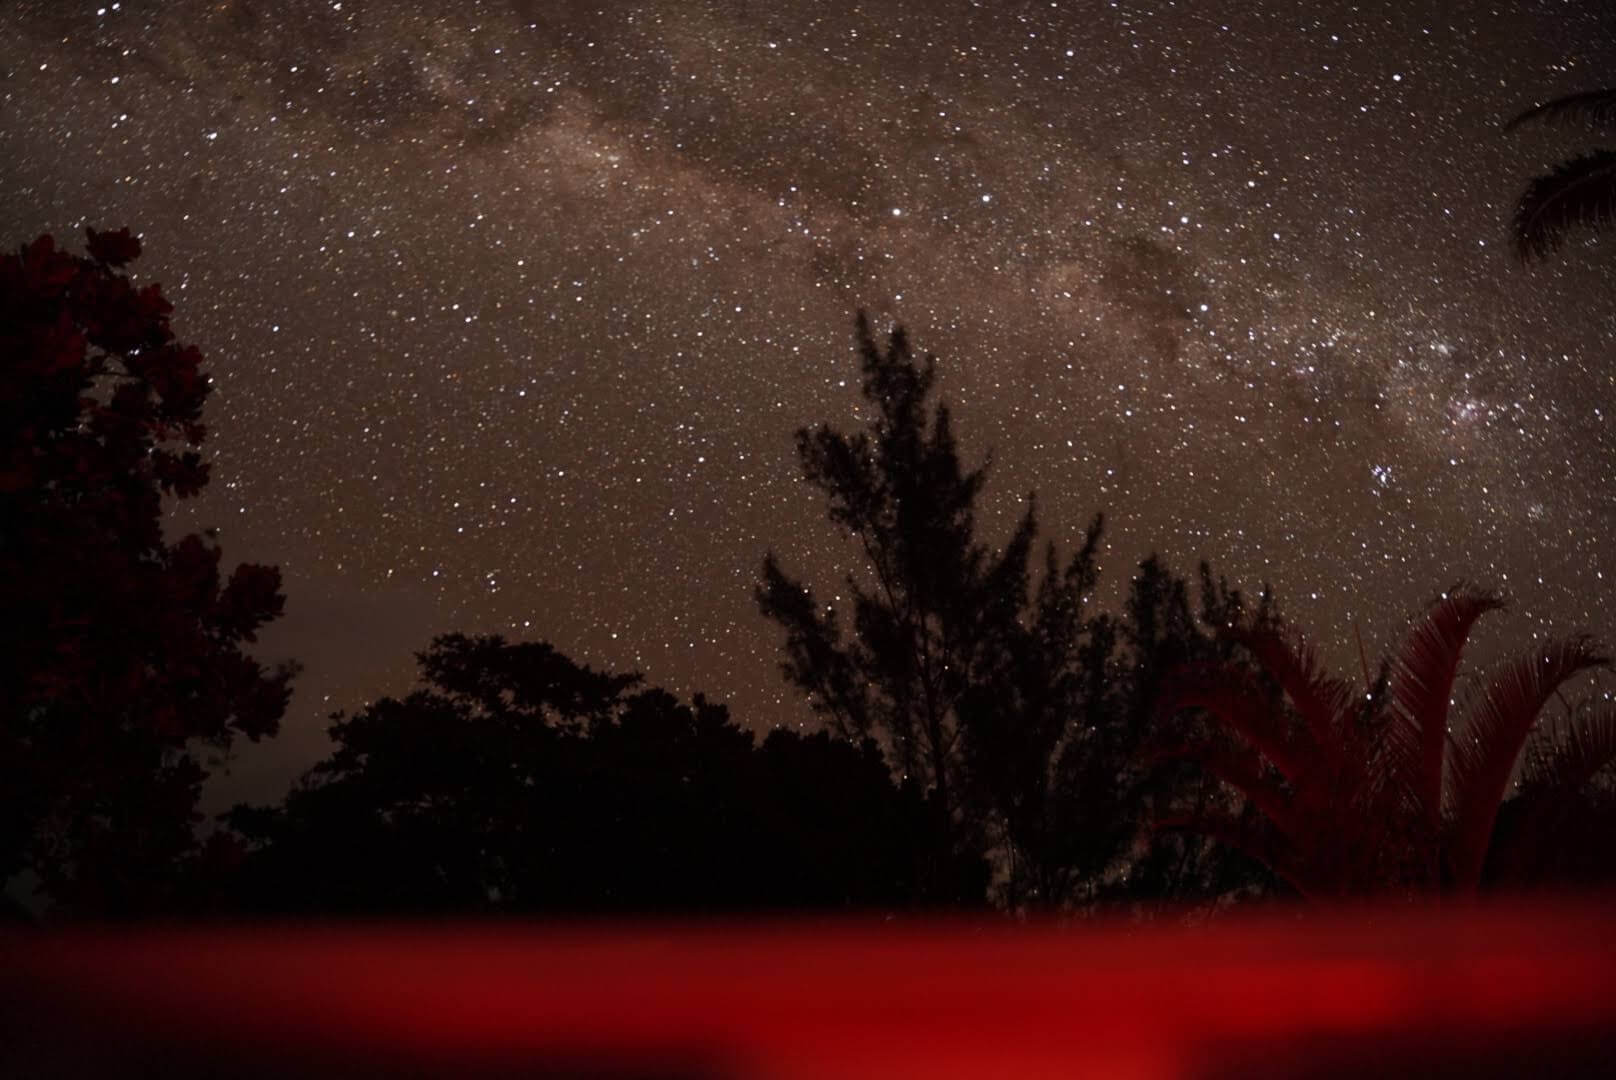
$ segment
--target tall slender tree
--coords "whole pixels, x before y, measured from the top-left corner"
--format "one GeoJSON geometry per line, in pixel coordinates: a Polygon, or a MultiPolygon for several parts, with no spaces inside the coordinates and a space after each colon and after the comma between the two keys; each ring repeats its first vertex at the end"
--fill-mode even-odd
{"type": "Polygon", "coordinates": [[[1098,575],[1096,556],[1103,524],[1097,518],[1090,527],[1084,544],[1063,568],[1052,544],[1045,549],[1045,574],[1023,617],[995,628],[990,654],[996,657],[962,696],[960,706],[967,794],[985,815],[1002,861],[1002,899],[1006,907],[1062,909],[1079,897],[1082,887],[1106,867],[1112,847],[1107,841],[1115,823],[1114,781],[1094,774],[1093,765],[1103,758],[1108,665],[1116,639],[1110,621],[1087,613],[1098,575]]]}
{"type": "Polygon", "coordinates": [[[967,469],[960,460],[947,405],[931,403],[936,381],[935,357],[916,359],[901,327],[881,346],[862,313],[855,326],[864,397],[875,409],[868,429],[845,434],[826,425],[798,431],[797,446],[805,478],[825,497],[830,519],[852,543],[857,566],[846,578],[851,619],[786,572],[772,552],[766,557],[757,596],[762,612],[786,631],[784,674],[805,692],[833,732],[844,738],[880,737],[904,777],[921,782],[930,793],[940,845],[934,885],[941,893],[963,887],[955,872],[991,842],[985,831],[996,811],[1025,840],[1040,827],[1041,810],[1009,789],[1027,787],[1030,769],[1043,769],[1058,742],[1050,735],[1072,718],[1072,666],[1082,633],[1081,596],[1092,583],[1097,521],[1086,546],[1063,568],[1049,555],[1049,574],[1036,605],[1029,595],[1029,559],[1038,530],[1033,501],[1001,550],[979,539],[975,509],[988,466],[967,469]],[[1006,702],[987,708],[992,686],[1004,690],[1009,682],[1024,692],[1013,707],[1021,711],[1014,725],[1005,717],[1006,702]],[[1012,726],[1030,742],[1013,746],[1002,734],[1012,726]],[[967,729],[974,715],[980,728],[975,738],[967,729]]]}

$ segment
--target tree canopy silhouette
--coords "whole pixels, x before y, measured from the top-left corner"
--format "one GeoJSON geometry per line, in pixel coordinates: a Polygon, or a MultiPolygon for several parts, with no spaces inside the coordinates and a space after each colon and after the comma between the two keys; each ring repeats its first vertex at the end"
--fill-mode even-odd
{"type": "Polygon", "coordinates": [[[1191,610],[1189,585],[1152,554],[1136,569],[1121,615],[1089,612],[1087,597],[1097,582],[1094,554],[1099,538],[1098,522],[1063,574],[1046,550],[1044,578],[1033,600],[1035,615],[1008,635],[1003,665],[967,692],[962,711],[970,788],[999,827],[1005,903],[1008,908],[1089,909],[1099,905],[1133,907],[1220,905],[1232,897],[1266,892],[1274,883],[1261,866],[1219,845],[1148,830],[1150,818],[1169,806],[1217,804],[1238,813],[1244,808],[1191,771],[1151,758],[1159,736],[1155,706],[1169,672],[1192,659],[1239,660],[1221,631],[1232,626],[1277,624],[1271,594],[1265,590],[1255,611],[1202,563],[1200,616],[1191,610]]]}
{"type": "Polygon", "coordinates": [[[646,912],[910,907],[931,835],[920,790],[896,785],[876,746],[775,730],[757,747],[751,733],[730,721],[726,709],[697,695],[689,705],[631,675],[606,674],[575,663],[545,644],[447,634],[418,656],[425,685],[401,699],[384,698],[354,714],[334,716],[335,752],[311,771],[278,807],[238,807],[227,816],[247,848],[221,903],[228,909],[309,913],[646,912]]]}
{"type": "Polygon", "coordinates": [[[60,909],[104,916],[160,907],[193,843],[194,808],[206,773],[196,753],[226,750],[238,734],[254,740],[274,734],[287,702],[290,667],[268,672],[242,649],[282,608],[279,573],[272,567],[242,564],[222,579],[220,547],[210,533],[167,542],[162,527],[163,496],[190,497],[207,483],[202,408],[210,389],[199,349],[176,341],[169,325],[170,306],[156,284],[137,288],[122,271],[141,247],[127,231],[88,234],[87,257],[60,252],[48,235],[0,258],[0,575],[0,881],[30,869],[60,909]]]}

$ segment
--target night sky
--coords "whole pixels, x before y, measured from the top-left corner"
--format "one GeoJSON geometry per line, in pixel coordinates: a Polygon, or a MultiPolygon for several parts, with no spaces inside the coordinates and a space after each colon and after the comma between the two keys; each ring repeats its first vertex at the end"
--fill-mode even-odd
{"type": "Polygon", "coordinates": [[[1528,177],[1599,142],[1579,130],[1500,131],[1502,121],[1534,103],[1616,79],[1616,20],[1593,3],[1193,0],[566,3],[562,0],[175,0],[167,3],[10,2],[0,18],[0,240],[10,246],[48,230],[77,249],[84,226],[136,228],[146,239],[138,276],[164,283],[180,337],[204,347],[217,388],[208,408],[214,481],[175,524],[220,526],[227,557],[280,564],[289,608],[261,650],[307,665],[279,741],[236,762],[235,790],[270,798],[324,750],[325,713],[410,686],[413,651],[450,629],[547,640],[575,658],[724,699],[756,730],[811,715],[777,673],[778,634],[755,610],[752,589],[766,548],[831,598],[849,557],[799,476],[791,434],[802,424],[861,422],[851,324],[860,306],[936,353],[965,451],[995,455],[983,531],[1000,542],[1036,487],[1047,535],[1069,546],[1095,511],[1109,514],[1102,603],[1115,604],[1137,559],[1155,549],[1185,571],[1203,556],[1238,585],[1275,584],[1283,609],[1351,671],[1358,625],[1373,656],[1437,590],[1463,576],[1504,590],[1514,607],[1479,631],[1483,651],[1584,628],[1613,641],[1615,304],[1610,246],[1581,237],[1548,263],[1524,269],[1509,252],[1507,218],[1528,177]]]}

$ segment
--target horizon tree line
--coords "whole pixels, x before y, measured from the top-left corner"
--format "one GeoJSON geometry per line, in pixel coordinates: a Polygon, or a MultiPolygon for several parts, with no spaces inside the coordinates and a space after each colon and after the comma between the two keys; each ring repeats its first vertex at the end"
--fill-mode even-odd
{"type": "Polygon", "coordinates": [[[30,873],[60,918],[160,915],[971,909],[1066,912],[1227,906],[1246,898],[1438,893],[1610,878],[1616,719],[1606,702],[1584,701],[1540,723],[1564,684],[1607,661],[1585,637],[1556,642],[1504,665],[1455,713],[1449,701],[1470,627],[1502,601],[1468,585],[1442,594],[1365,689],[1325,673],[1265,587],[1253,601],[1201,565],[1194,585],[1152,555],[1138,566],[1119,614],[1094,607],[1103,518],[1096,514],[1075,552],[1039,544],[1035,496],[1001,546],[981,536],[975,513],[989,471],[962,463],[932,355],[915,356],[901,327],[881,343],[861,313],[854,338],[871,421],[849,433],[822,424],[796,434],[802,473],[847,542],[846,607],[824,604],[770,552],[763,557],[755,601],[782,633],[782,676],[808,696],[824,730],[756,735],[699,693],[687,703],[631,674],[592,671],[542,643],[442,634],[420,655],[421,685],[331,720],[334,749],[273,806],[236,806],[202,837],[196,807],[210,754],[276,733],[296,668],[264,669],[244,649],[285,604],[275,568],[240,565],[225,580],[211,533],[166,543],[159,524],[163,497],[194,495],[208,480],[200,410],[210,388],[197,348],[175,343],[159,287],[134,288],[122,270],[141,250],[130,234],[89,231],[88,256],[66,255],[46,236],[0,259],[0,521],[0,624],[0,880],[30,873]]]}

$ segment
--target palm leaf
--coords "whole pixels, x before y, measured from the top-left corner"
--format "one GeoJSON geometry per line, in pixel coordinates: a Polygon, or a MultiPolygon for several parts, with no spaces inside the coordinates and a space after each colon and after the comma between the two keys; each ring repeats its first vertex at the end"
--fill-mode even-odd
{"type": "Polygon", "coordinates": [[[1602,89],[1569,95],[1557,98],[1520,113],[1506,124],[1504,130],[1511,131],[1527,123],[1538,123],[1572,125],[1584,125],[1596,131],[1616,131],[1616,89],[1602,89]]]}
{"type": "Polygon", "coordinates": [[[1180,671],[1159,702],[1157,716],[1164,720],[1188,709],[1201,709],[1208,713],[1215,725],[1238,736],[1275,766],[1289,783],[1297,784],[1311,768],[1313,756],[1305,745],[1301,745],[1285,711],[1246,673],[1236,668],[1200,665],[1180,671]]]}
{"type": "Polygon", "coordinates": [[[1452,828],[1449,847],[1455,885],[1461,891],[1472,890],[1479,879],[1497,812],[1518,757],[1543,705],[1562,683],[1581,671],[1605,662],[1588,637],[1578,637],[1549,643],[1536,654],[1511,661],[1496,671],[1470,713],[1464,731],[1452,739],[1451,784],[1452,828]]]}
{"type": "Polygon", "coordinates": [[[1476,620],[1489,611],[1502,607],[1502,600],[1494,593],[1461,585],[1444,594],[1411,629],[1393,661],[1391,684],[1392,725],[1384,764],[1395,772],[1390,784],[1413,795],[1428,830],[1434,833],[1440,823],[1444,750],[1447,742],[1446,725],[1454,681],[1465,643],[1476,620]]]}
{"type": "Polygon", "coordinates": [[[1528,757],[1522,780],[1522,797],[1533,797],[1539,792],[1574,793],[1579,791],[1616,758],[1616,707],[1607,705],[1600,707],[1584,707],[1577,714],[1557,721],[1540,731],[1535,747],[1538,752],[1528,757]]]}
{"type": "Polygon", "coordinates": [[[1346,738],[1343,721],[1354,702],[1355,693],[1349,684],[1328,674],[1323,668],[1313,647],[1301,639],[1290,641],[1274,630],[1230,631],[1229,636],[1249,651],[1268,674],[1274,678],[1291,702],[1318,750],[1335,759],[1342,751],[1346,738]]]}
{"type": "Polygon", "coordinates": [[[1512,227],[1516,254],[1524,261],[1543,257],[1559,248],[1568,232],[1581,226],[1602,227],[1616,219],[1616,151],[1598,151],[1560,163],[1553,170],[1530,181],[1517,204],[1512,227]]]}
{"type": "Polygon", "coordinates": [[[1530,864],[1540,862],[1544,851],[1583,839],[1575,834],[1568,836],[1557,827],[1573,812],[1579,795],[1595,776],[1616,760],[1616,708],[1608,706],[1587,710],[1538,731],[1524,758],[1520,793],[1515,797],[1521,816],[1505,843],[1489,853],[1489,864],[1497,866],[1501,877],[1522,885],[1530,864]]]}
{"type": "Polygon", "coordinates": [[[1207,837],[1264,865],[1296,889],[1299,894],[1310,899],[1325,899],[1333,894],[1327,883],[1318,880],[1307,864],[1298,859],[1297,853],[1265,825],[1256,827],[1230,814],[1209,812],[1159,820],[1152,825],[1152,832],[1189,832],[1207,837]]]}
{"type": "Polygon", "coordinates": [[[1263,765],[1262,757],[1249,747],[1227,739],[1219,742],[1166,752],[1160,757],[1181,757],[1194,761],[1207,771],[1239,791],[1270,822],[1277,832],[1293,844],[1303,842],[1302,825],[1291,804],[1291,796],[1263,765]]]}

